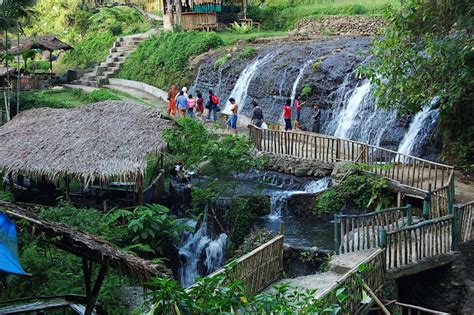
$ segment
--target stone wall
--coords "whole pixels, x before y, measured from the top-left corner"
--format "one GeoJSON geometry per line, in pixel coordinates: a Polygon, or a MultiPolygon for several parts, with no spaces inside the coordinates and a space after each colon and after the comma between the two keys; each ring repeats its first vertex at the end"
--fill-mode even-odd
{"type": "Polygon", "coordinates": [[[284,255],[283,259],[284,271],[286,275],[286,278],[293,278],[313,274],[322,270],[333,253],[332,251],[324,250],[314,247],[297,247],[286,244],[284,244],[284,255]]]}
{"type": "Polygon", "coordinates": [[[271,153],[261,152],[257,152],[255,157],[263,157],[268,159],[267,169],[269,170],[296,176],[313,176],[319,178],[327,176],[331,174],[335,164],[310,159],[296,158],[291,156],[281,155],[276,155],[271,153]]]}

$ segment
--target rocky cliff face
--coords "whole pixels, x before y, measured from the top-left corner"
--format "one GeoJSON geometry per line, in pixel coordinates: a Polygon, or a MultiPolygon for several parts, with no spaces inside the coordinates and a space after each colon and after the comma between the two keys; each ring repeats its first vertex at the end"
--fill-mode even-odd
{"type": "MultiPolygon", "coordinates": [[[[199,90],[205,95],[210,88],[219,95],[222,108],[228,105],[228,97],[234,97],[240,105],[240,114],[250,116],[252,111],[251,101],[256,100],[264,110],[265,122],[281,123],[282,108],[286,99],[292,98],[305,91],[303,99],[307,103],[302,111],[300,127],[310,131],[313,127],[313,113],[312,104],[318,103],[322,104],[321,133],[362,141],[396,150],[414,118],[399,115],[395,112],[377,109],[376,102],[371,93],[372,87],[367,81],[357,76],[356,69],[368,58],[367,53],[371,43],[371,37],[337,37],[325,39],[302,41],[292,41],[288,39],[277,41],[271,41],[265,44],[238,44],[233,49],[206,55],[198,66],[196,81],[191,88],[192,93],[199,90]]],[[[297,116],[293,112],[293,120],[297,116]]]]}

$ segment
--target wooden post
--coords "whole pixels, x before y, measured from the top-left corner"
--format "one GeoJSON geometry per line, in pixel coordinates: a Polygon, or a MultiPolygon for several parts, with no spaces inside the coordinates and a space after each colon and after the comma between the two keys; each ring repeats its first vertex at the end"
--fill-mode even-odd
{"type": "Polygon", "coordinates": [[[70,180],[69,176],[66,175],[65,178],[65,193],[66,201],[69,202],[70,202],[70,193],[69,195],[70,189],[70,180]]]}
{"type": "Polygon", "coordinates": [[[340,240],[341,232],[341,224],[340,220],[337,215],[338,214],[334,214],[334,232],[335,250],[336,254],[339,254],[340,252],[341,238],[340,240]]]}
{"type": "MultiPolygon", "coordinates": [[[[459,239],[460,234],[458,230],[459,228],[460,232],[462,230],[460,226],[457,223],[459,210],[459,206],[458,205],[454,205],[452,210],[451,211],[452,216],[453,214],[452,229],[451,227],[452,237],[452,251],[456,251],[458,248],[459,239]]],[[[461,225],[462,227],[462,223],[461,221],[461,225]]]]}
{"type": "Polygon", "coordinates": [[[104,279],[107,273],[108,267],[106,264],[102,264],[98,275],[91,292],[86,296],[86,300],[87,304],[84,314],[87,315],[91,315],[93,310],[104,279]]]}
{"type": "Polygon", "coordinates": [[[397,193],[397,207],[401,207],[401,193],[399,190],[397,193]]]}
{"type": "Polygon", "coordinates": [[[413,222],[412,218],[412,214],[411,205],[407,205],[407,225],[410,226],[411,226],[413,222]]]}
{"type": "Polygon", "coordinates": [[[428,191],[425,195],[423,203],[423,218],[425,219],[429,219],[431,203],[431,183],[429,183],[428,187],[428,191]]]}
{"type": "Polygon", "coordinates": [[[137,202],[139,206],[140,206],[144,205],[144,201],[143,184],[143,177],[141,174],[137,174],[136,186],[137,190],[137,202]]]}
{"type": "Polygon", "coordinates": [[[450,183],[449,181],[449,186],[447,192],[447,202],[448,212],[452,214],[454,201],[455,196],[454,183],[453,177],[455,176],[451,176],[450,183]]]}
{"type": "Polygon", "coordinates": [[[284,235],[285,233],[285,226],[284,221],[280,221],[279,232],[280,235],[284,235]]]}
{"type": "Polygon", "coordinates": [[[382,248],[386,248],[387,242],[387,237],[386,230],[382,228],[380,231],[380,245],[382,248]]]}

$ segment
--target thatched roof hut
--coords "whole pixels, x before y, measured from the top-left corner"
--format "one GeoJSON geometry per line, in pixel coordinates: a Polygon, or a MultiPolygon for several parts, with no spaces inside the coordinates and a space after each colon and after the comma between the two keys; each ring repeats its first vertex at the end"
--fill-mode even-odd
{"type": "Polygon", "coordinates": [[[60,109],[42,108],[29,110],[21,113],[0,128],[0,171],[7,173],[19,173],[31,176],[46,176],[53,180],[66,176],[80,178],[86,185],[98,178],[102,181],[117,180],[135,181],[143,177],[146,167],[148,154],[161,152],[165,145],[162,135],[163,130],[171,127],[171,122],[162,119],[157,111],[131,102],[115,101],[105,101],[71,109],[60,109]]]}
{"type": "Polygon", "coordinates": [[[20,54],[25,51],[30,49],[34,49],[47,50],[51,52],[55,50],[61,50],[65,51],[73,49],[73,47],[54,36],[37,36],[35,37],[30,37],[20,41],[20,45],[12,47],[9,52],[13,54],[20,54]]]}

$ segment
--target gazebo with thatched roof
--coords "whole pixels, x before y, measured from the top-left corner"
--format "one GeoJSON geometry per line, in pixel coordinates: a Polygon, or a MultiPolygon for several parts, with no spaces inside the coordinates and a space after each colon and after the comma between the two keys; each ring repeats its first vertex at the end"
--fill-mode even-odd
{"type": "MultiPolygon", "coordinates": [[[[39,179],[43,184],[46,179],[50,183],[63,181],[66,198],[69,198],[71,181],[75,179],[75,185],[80,187],[80,193],[96,188],[92,192],[97,196],[99,191],[104,191],[102,187],[107,186],[109,191],[112,184],[124,190],[124,186],[131,187],[136,205],[144,203],[144,177],[151,155],[155,158],[155,171],[161,169],[159,165],[160,160],[159,156],[165,145],[162,135],[164,129],[171,127],[171,122],[163,119],[157,111],[134,103],[119,101],[105,101],[71,109],[62,109],[42,108],[25,111],[14,117],[11,121],[0,127],[0,169],[9,179],[11,185],[25,186],[24,177],[39,179]],[[17,175],[17,184],[13,182],[13,175],[17,175]]],[[[45,189],[44,185],[37,188],[45,189]]],[[[29,184],[35,183],[31,179],[29,184]]]]}

